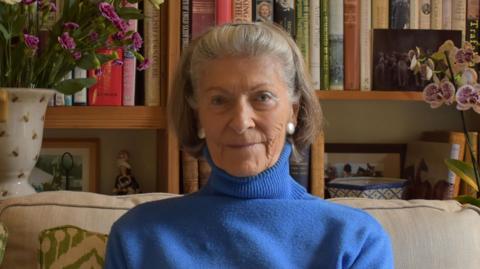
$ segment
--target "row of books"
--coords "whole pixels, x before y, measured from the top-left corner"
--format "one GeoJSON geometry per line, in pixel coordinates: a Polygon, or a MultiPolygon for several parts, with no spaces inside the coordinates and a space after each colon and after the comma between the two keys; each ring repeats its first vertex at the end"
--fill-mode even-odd
{"type": "Polygon", "coordinates": [[[470,41],[478,47],[479,32],[480,0],[342,0],[298,0],[294,1],[268,0],[182,0],[182,21],[181,40],[182,46],[186,46],[191,38],[194,38],[210,27],[227,22],[264,21],[272,21],[281,25],[294,37],[309,67],[315,88],[323,90],[371,90],[374,73],[372,35],[373,29],[414,29],[457,30],[462,32],[462,40],[470,41]]]}
{"type": "MultiPolygon", "coordinates": [[[[194,193],[207,184],[211,172],[211,168],[207,161],[203,157],[197,158],[182,150],[181,159],[181,166],[182,164],[181,177],[182,181],[181,183],[182,193],[194,193]]],[[[290,173],[293,178],[308,191],[311,189],[310,170],[311,165],[310,160],[310,146],[302,154],[303,158],[296,159],[290,158],[290,173]]]]}
{"type": "MultiPolygon", "coordinates": [[[[138,31],[144,39],[144,46],[141,52],[150,62],[150,66],[147,70],[140,72],[136,70],[136,60],[134,56],[129,53],[124,53],[122,49],[116,51],[120,61],[110,61],[103,65],[99,71],[76,68],[66,75],[64,79],[93,77],[97,79],[97,83],[93,86],[83,90],[73,95],[65,95],[61,93],[56,93],[54,98],[49,103],[50,106],[131,106],[141,105],[150,106],[158,106],[166,103],[166,96],[164,92],[162,95],[161,88],[162,84],[161,67],[162,56],[161,51],[162,37],[162,30],[164,33],[165,25],[161,19],[165,14],[165,8],[163,4],[159,11],[149,1],[145,1],[140,4],[146,19],[141,21],[133,20],[129,21],[128,31],[138,31]]],[[[50,18],[52,21],[58,19],[61,15],[62,1],[57,0],[59,9],[55,17],[50,18]]],[[[98,53],[110,54],[112,51],[105,50],[98,53]]],[[[126,4],[137,8],[139,4],[133,4],[128,3],[126,4]]]]}

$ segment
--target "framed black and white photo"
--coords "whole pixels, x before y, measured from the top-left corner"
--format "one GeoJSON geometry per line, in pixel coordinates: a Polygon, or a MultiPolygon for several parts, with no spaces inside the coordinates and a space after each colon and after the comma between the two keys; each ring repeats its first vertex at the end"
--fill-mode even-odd
{"type": "Polygon", "coordinates": [[[380,177],[399,178],[401,177],[404,158],[406,148],[406,144],[345,144],[327,143],[325,146],[325,156],[324,160],[325,176],[325,181],[328,182],[333,179],[347,177],[380,177]]]}
{"type": "Polygon", "coordinates": [[[80,139],[47,139],[43,139],[42,148],[35,166],[30,177],[30,182],[37,192],[59,190],[86,191],[93,192],[97,192],[97,181],[99,173],[99,140],[94,138],[80,139]]]}

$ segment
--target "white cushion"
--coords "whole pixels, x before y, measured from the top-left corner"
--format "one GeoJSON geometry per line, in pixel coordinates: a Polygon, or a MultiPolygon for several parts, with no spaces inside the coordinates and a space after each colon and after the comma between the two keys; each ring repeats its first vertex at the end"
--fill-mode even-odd
{"type": "Polygon", "coordinates": [[[160,193],[142,194],[126,196],[111,196],[85,192],[56,191],[58,192],[47,192],[0,201],[0,222],[3,222],[9,231],[9,239],[3,263],[1,269],[32,268],[37,268],[38,261],[39,235],[42,230],[65,225],[73,225],[87,230],[105,234],[109,233],[112,223],[129,209],[136,205],[144,202],[172,197],[173,194],[160,193]]]}
{"type": "Polygon", "coordinates": [[[395,268],[400,269],[420,268],[451,269],[480,269],[480,209],[469,205],[463,206],[456,201],[420,200],[376,200],[357,198],[335,198],[330,201],[364,209],[376,218],[390,235],[393,247],[395,264],[395,268]]]}

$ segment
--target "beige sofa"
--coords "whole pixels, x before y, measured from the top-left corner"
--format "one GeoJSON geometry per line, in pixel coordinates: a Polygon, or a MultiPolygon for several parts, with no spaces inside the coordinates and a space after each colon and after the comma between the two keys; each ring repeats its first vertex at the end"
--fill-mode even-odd
{"type": "MultiPolygon", "coordinates": [[[[334,202],[364,209],[378,219],[391,236],[394,251],[395,263],[395,268],[402,269],[426,268],[465,269],[480,269],[480,209],[469,206],[463,206],[454,201],[437,201],[415,200],[410,201],[396,200],[376,200],[349,198],[331,200],[334,202]]],[[[108,233],[112,223],[129,209],[138,204],[148,201],[174,197],[174,194],[157,193],[126,196],[110,196],[91,193],[62,191],[43,193],[0,201],[0,221],[6,225],[9,231],[9,237],[5,259],[1,267],[3,269],[28,268],[37,268],[38,235],[41,230],[67,224],[75,225],[84,229],[101,233],[108,233]]]]}

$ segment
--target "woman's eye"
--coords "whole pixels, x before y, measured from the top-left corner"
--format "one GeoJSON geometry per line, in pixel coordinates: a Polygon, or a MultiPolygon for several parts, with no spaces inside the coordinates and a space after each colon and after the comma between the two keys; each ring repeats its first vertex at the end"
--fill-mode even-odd
{"type": "Polygon", "coordinates": [[[227,101],[225,97],[223,96],[212,96],[211,99],[210,103],[213,105],[221,105],[225,103],[227,101]]]}
{"type": "Polygon", "coordinates": [[[256,100],[262,103],[266,103],[271,102],[275,100],[275,98],[271,93],[267,92],[262,92],[258,94],[257,94],[255,98],[256,100]]]}

